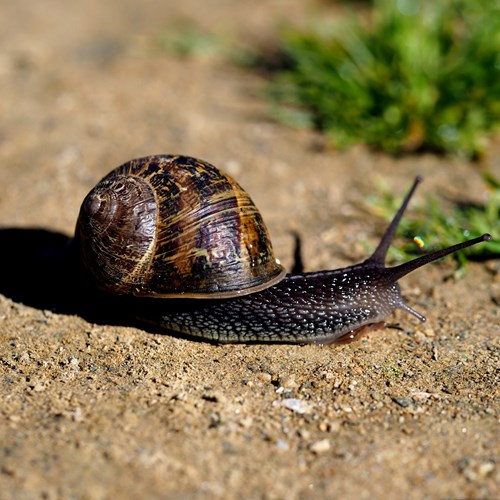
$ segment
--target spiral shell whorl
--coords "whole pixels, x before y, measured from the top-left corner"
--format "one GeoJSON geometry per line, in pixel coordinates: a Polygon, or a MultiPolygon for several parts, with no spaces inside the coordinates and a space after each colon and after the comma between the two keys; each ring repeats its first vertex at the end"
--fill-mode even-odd
{"type": "Polygon", "coordinates": [[[219,297],[240,295],[266,288],[281,279],[284,274],[282,267],[276,263],[267,230],[260,214],[247,193],[233,180],[208,163],[190,157],[159,155],[130,161],[110,173],[89,193],[82,206],[76,233],[81,245],[84,260],[98,286],[114,293],[144,296],[162,296],[219,297]]]}
{"type": "Polygon", "coordinates": [[[84,264],[90,269],[94,279],[100,288],[120,294],[141,286],[142,275],[150,266],[155,239],[157,216],[158,211],[155,196],[149,185],[138,178],[125,176],[116,176],[102,180],[86,197],[81,208],[76,234],[79,241],[84,264]]]}

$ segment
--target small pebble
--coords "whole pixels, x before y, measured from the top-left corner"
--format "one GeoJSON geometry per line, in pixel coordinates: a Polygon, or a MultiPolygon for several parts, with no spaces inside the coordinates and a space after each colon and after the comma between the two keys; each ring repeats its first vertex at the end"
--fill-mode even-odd
{"type": "Polygon", "coordinates": [[[312,410],[312,406],[308,403],[306,401],[294,398],[290,398],[277,402],[273,403],[284,407],[299,414],[309,414],[312,410]]]}
{"type": "Polygon", "coordinates": [[[73,357],[71,359],[70,357],[69,364],[73,366],[78,366],[79,364],[79,360],[77,358],[73,357]]]}
{"type": "Polygon", "coordinates": [[[246,429],[248,429],[252,426],[253,422],[253,418],[251,417],[245,417],[239,421],[239,425],[243,428],[246,429]]]}
{"type": "Polygon", "coordinates": [[[299,386],[297,382],[295,380],[295,376],[293,375],[285,375],[279,378],[279,385],[284,388],[287,389],[294,389],[298,387],[299,386]]]}
{"type": "Polygon", "coordinates": [[[491,461],[487,461],[482,463],[478,466],[477,472],[480,477],[483,478],[489,475],[493,472],[495,468],[495,464],[491,461]]]}
{"type": "Polygon", "coordinates": [[[336,433],[340,431],[341,427],[341,421],[337,420],[334,421],[330,422],[329,423],[329,432],[334,433],[336,433]]]}
{"type": "Polygon", "coordinates": [[[323,421],[318,424],[318,428],[320,431],[325,432],[336,433],[340,431],[341,426],[341,422],[339,420],[335,420],[333,421],[323,421]]]}
{"type": "Polygon", "coordinates": [[[411,398],[399,397],[391,397],[392,401],[404,408],[405,408],[411,405],[412,401],[411,398]]]}
{"type": "Polygon", "coordinates": [[[419,392],[415,392],[411,394],[412,399],[417,402],[422,402],[426,401],[431,397],[431,393],[421,391],[419,392]]]}
{"type": "Polygon", "coordinates": [[[70,416],[73,421],[78,422],[82,422],[84,419],[82,411],[80,407],[76,407],[71,413],[70,411],[70,416]]]}
{"type": "Polygon", "coordinates": [[[310,431],[309,431],[306,429],[299,429],[298,432],[299,437],[304,440],[306,440],[306,441],[310,439],[311,435],[310,431]]]}
{"type": "Polygon", "coordinates": [[[326,452],[330,450],[331,446],[330,441],[327,439],[323,439],[321,440],[311,444],[309,448],[313,453],[317,454],[321,454],[326,452]]]}
{"type": "Polygon", "coordinates": [[[276,444],[277,448],[281,450],[286,451],[289,449],[289,444],[285,441],[281,439],[276,440],[276,444]]]}
{"type": "Polygon", "coordinates": [[[334,388],[339,388],[342,384],[342,379],[338,378],[334,380],[334,385],[333,383],[334,388]]]}
{"type": "Polygon", "coordinates": [[[21,357],[20,355],[19,361],[24,364],[28,364],[30,361],[30,357],[29,353],[24,353],[21,357]]]}
{"type": "Polygon", "coordinates": [[[423,333],[419,331],[416,331],[414,335],[414,337],[415,341],[419,344],[427,343],[429,341],[427,336],[423,333]]]}
{"type": "Polygon", "coordinates": [[[329,426],[328,422],[323,421],[318,424],[318,429],[323,432],[325,432],[329,430],[329,426]]]}

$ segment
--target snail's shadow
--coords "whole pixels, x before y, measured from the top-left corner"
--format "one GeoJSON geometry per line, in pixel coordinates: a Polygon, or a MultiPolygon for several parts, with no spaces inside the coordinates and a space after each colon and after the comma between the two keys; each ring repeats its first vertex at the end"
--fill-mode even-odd
{"type": "MultiPolygon", "coordinates": [[[[94,324],[109,325],[136,326],[151,333],[173,334],[165,329],[137,320],[123,312],[131,310],[129,298],[117,297],[98,291],[88,280],[72,247],[72,239],[66,235],[41,228],[0,228],[0,257],[3,265],[0,271],[0,293],[14,302],[42,310],[49,310],[57,314],[76,315],[94,324]]],[[[139,299],[144,307],[157,307],[155,299],[139,299]]],[[[179,333],[174,333],[176,337],[191,338],[179,333]]]]}
{"type": "Polygon", "coordinates": [[[94,291],[69,251],[71,240],[67,235],[39,228],[1,228],[0,233],[0,256],[2,264],[0,283],[0,293],[16,302],[39,309],[50,310],[57,313],[78,315],[90,321],[100,323],[109,321],[106,299],[94,291]]]}

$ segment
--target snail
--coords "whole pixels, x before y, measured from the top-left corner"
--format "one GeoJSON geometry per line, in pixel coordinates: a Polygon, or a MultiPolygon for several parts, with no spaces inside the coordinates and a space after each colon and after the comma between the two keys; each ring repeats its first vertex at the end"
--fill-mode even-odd
{"type": "Polygon", "coordinates": [[[115,169],[102,179],[83,200],[75,232],[75,242],[86,272],[98,289],[123,298],[123,309],[140,320],[180,334],[220,342],[274,342],[338,344],[353,342],[370,329],[381,327],[393,310],[402,309],[424,321],[425,317],[404,303],[397,280],[418,268],[448,254],[492,238],[488,234],[424,255],[395,267],[384,267],[385,257],[400,220],[421,178],[417,177],[373,254],[364,262],[341,269],[312,272],[295,272],[287,274],[274,256],[269,234],[261,215],[247,193],[230,177],[209,163],[190,157],[175,155],[157,155],[132,160],[115,169]]]}

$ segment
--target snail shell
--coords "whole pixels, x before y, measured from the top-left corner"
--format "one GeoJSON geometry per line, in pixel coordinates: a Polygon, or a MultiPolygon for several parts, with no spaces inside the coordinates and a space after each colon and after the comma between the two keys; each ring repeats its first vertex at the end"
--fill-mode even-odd
{"type": "Polygon", "coordinates": [[[268,231],[258,210],[248,194],[230,177],[208,163],[191,157],[168,155],[156,155],[130,161],[115,169],[102,179],[83,201],[75,232],[84,265],[98,287],[114,294],[159,297],[223,298],[249,294],[269,287],[284,278],[285,270],[275,259],[268,231]]]}

